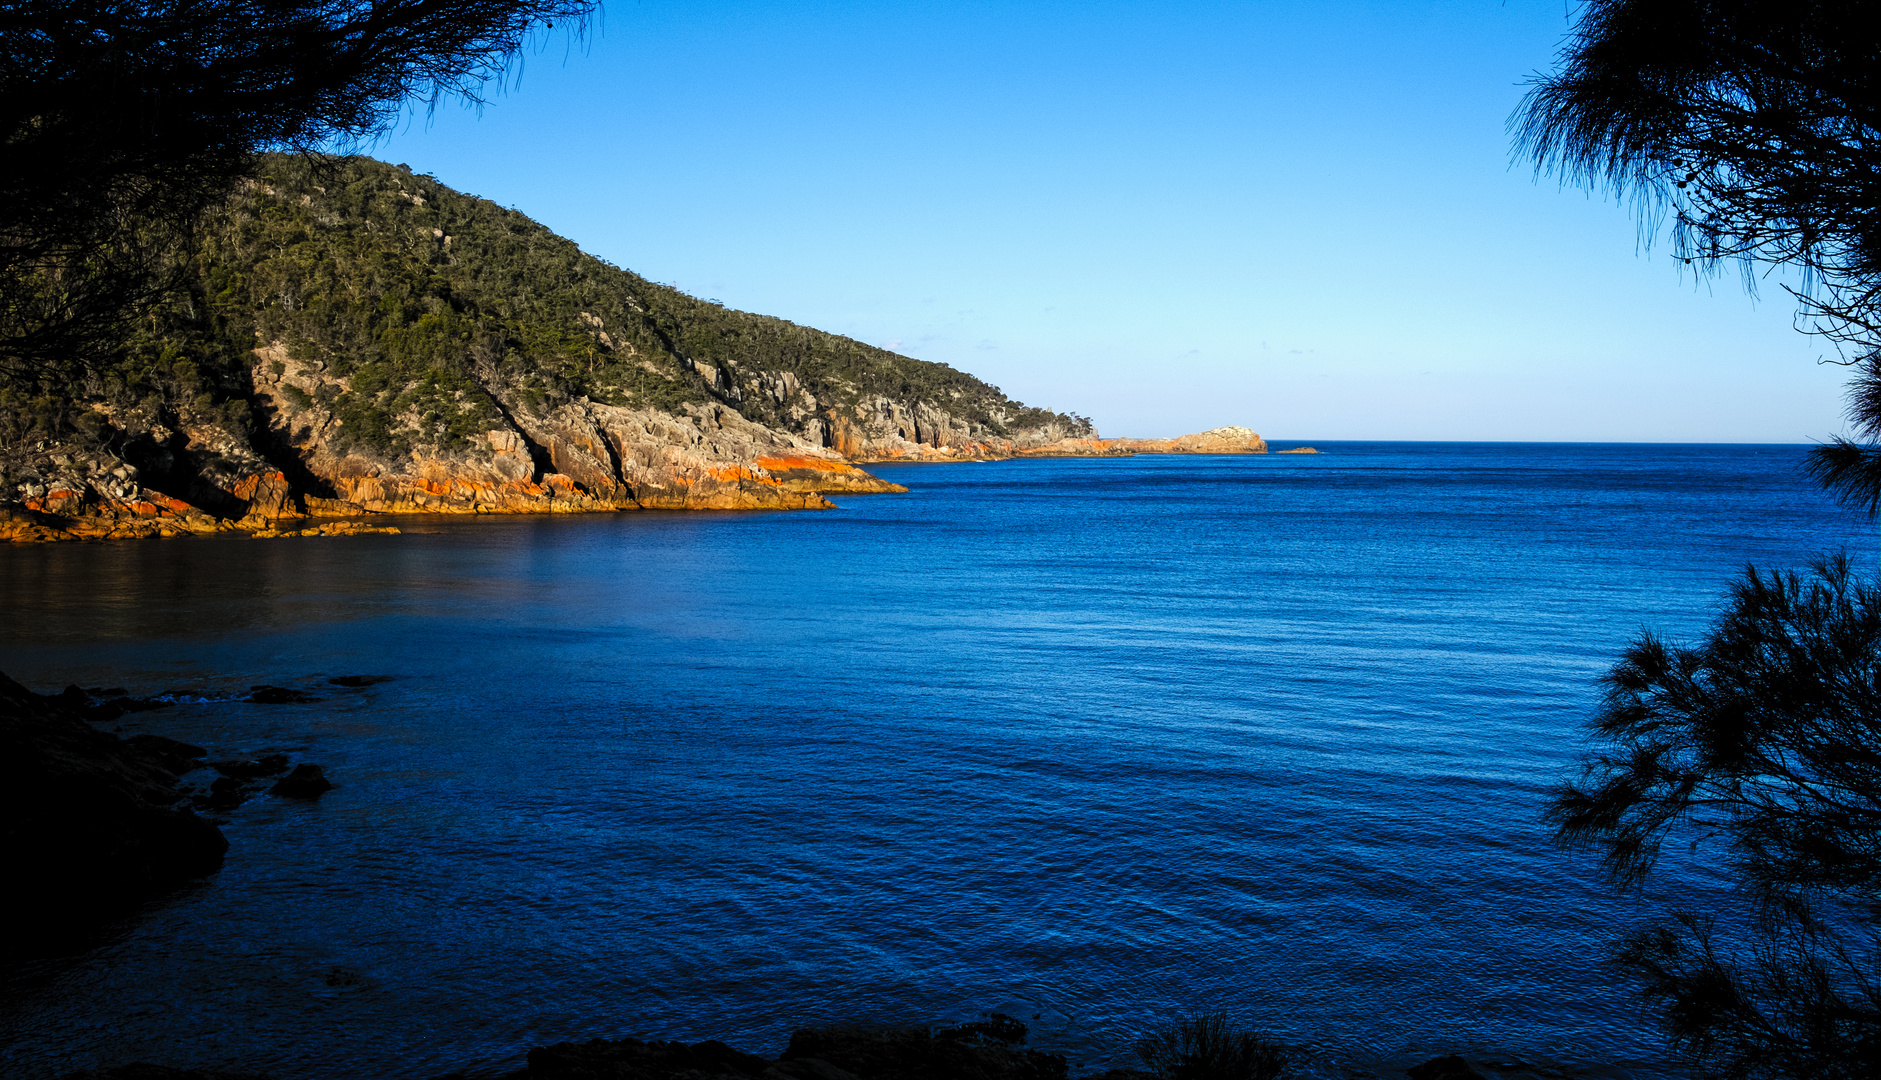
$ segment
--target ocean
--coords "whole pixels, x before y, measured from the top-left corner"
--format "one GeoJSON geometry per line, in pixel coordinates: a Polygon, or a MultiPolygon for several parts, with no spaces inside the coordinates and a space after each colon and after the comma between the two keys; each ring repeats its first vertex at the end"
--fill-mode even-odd
{"type": "Polygon", "coordinates": [[[1065,460],[874,467],[909,494],[835,497],[838,511],[400,520],[403,535],[271,540],[220,537],[0,549],[0,670],[44,693],[72,683],[175,695],[182,704],[117,723],[198,743],[219,759],[280,751],[323,765],[338,787],[313,804],[260,796],[228,814],[226,866],[70,952],[8,971],[0,985],[0,1073],[29,1078],[140,1059],[310,1079],[500,1075],[535,1045],[600,1036],[709,1040],[775,1055],[795,1027],[956,1020],[1005,1011],[1084,1072],[1130,1064],[1133,1039],[1180,1015],[1217,1008],[1296,1047],[1320,1075],[1379,1076],[1449,1051],[1618,1078],[1677,1076],[1649,1015],[1607,961],[1615,936],[1675,907],[1728,905],[1732,883],[1702,853],[1665,866],[1639,896],[1614,892],[1588,856],[1555,848],[1541,816],[1552,787],[1573,775],[1605,669],[1643,627],[1682,641],[1702,633],[1743,566],[1794,567],[1841,548],[1872,568],[1876,531],[1808,485],[1799,446],[1319,443],[1322,454],[1065,460]],[[313,692],[316,703],[256,706],[238,699],[262,682],[313,692]],[[391,677],[361,689],[329,684],[346,674],[391,677]]]}

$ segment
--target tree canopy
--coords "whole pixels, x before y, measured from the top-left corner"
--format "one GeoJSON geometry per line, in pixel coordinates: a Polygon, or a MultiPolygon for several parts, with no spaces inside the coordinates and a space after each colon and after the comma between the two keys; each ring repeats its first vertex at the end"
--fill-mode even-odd
{"type": "Polygon", "coordinates": [[[562,24],[579,33],[593,0],[205,0],[131,4],[91,0],[32,0],[0,6],[0,363],[17,370],[66,360],[117,342],[125,312],[148,302],[170,283],[160,274],[169,244],[252,167],[254,152],[266,149],[310,149],[355,141],[379,132],[411,102],[458,96],[475,101],[492,79],[500,77],[533,30],[562,24]]]}
{"type": "Polygon", "coordinates": [[[1856,577],[1845,557],[1821,561],[1810,574],[1745,572],[1708,636],[1695,648],[1672,647],[1648,633],[1639,638],[1607,677],[1608,695],[1592,726],[1603,747],[1587,760],[1582,778],[1557,790],[1550,812],[1562,841],[1598,851],[1609,873],[1623,885],[1643,882],[1671,838],[1698,845],[1717,838],[1751,899],[1761,943],[1741,956],[1719,945],[1713,917],[1684,913],[1631,937],[1619,957],[1660,1003],[1674,1044],[1712,1072],[1731,1077],[1868,1077],[1881,1055],[1881,947],[1872,930],[1881,904],[1881,589],[1856,577]]]}
{"type": "MultiPolygon", "coordinates": [[[[1641,886],[1673,837],[1699,847],[1719,839],[1750,904],[1742,919],[1682,911],[1629,938],[1618,957],[1657,1002],[1674,1044],[1710,1075],[1739,1078],[1870,1078],[1881,1054],[1881,592],[1837,556],[1804,575],[1747,571],[1708,636],[1690,649],[1642,635],[1608,676],[1606,702],[1591,726],[1601,747],[1551,804],[1560,841],[1597,850],[1616,883],[1641,886]]],[[[1811,452],[1810,469],[1827,488],[1872,513],[1881,506],[1881,176],[1881,22],[1865,3],[1752,0],[1587,0],[1555,74],[1539,79],[1512,123],[1520,148],[1562,178],[1634,201],[1650,237],[1670,219],[1674,252],[1702,272],[1736,261],[1750,285],[1773,267],[1793,268],[1805,329],[1831,339],[1854,371],[1848,412],[1861,443],[1839,437],[1811,452]]]]}
{"type": "Polygon", "coordinates": [[[1881,503],[1881,257],[1881,23],[1869,5],[1840,0],[1788,3],[1765,0],[1588,0],[1555,74],[1538,80],[1513,122],[1519,147],[1563,178],[1633,199],[1650,234],[1670,215],[1674,251],[1687,263],[1708,271],[1735,260],[1753,289],[1760,271],[1787,265],[1800,273],[1794,293],[1808,329],[1833,341],[1844,361],[1860,367],[1848,396],[1858,442],[1836,436],[1812,453],[1811,470],[1826,488],[1873,513],[1881,503]]]}
{"type": "Polygon", "coordinates": [[[1789,264],[1804,272],[1797,293],[1816,329],[1867,354],[1881,344],[1881,89],[1881,22],[1868,5],[1850,2],[1773,2],[1769,0],[1588,0],[1555,74],[1538,80],[1513,122],[1519,147],[1568,180],[1633,198],[1653,227],[1670,212],[1675,250],[1686,262],[1712,268],[1727,260],[1740,260],[1748,274],[1760,265],[1789,264]]]}
{"type": "Polygon", "coordinates": [[[255,389],[256,347],[279,343],[338,378],[319,403],[341,421],[340,446],[395,458],[417,447],[437,456],[459,453],[497,424],[498,403],[538,416],[573,399],[680,413],[687,404],[725,403],[750,420],[810,438],[836,408],[855,418],[881,401],[932,406],[988,435],[1014,435],[1047,425],[1089,434],[1089,421],[1026,406],[964,372],[779,319],[725,308],[607,263],[515,210],[454,190],[430,176],[367,158],[267,153],[226,198],[202,214],[163,272],[174,284],[76,378],[45,369],[0,379],[0,480],[32,472],[30,447],[70,443],[108,451],[141,469],[147,483],[188,497],[187,473],[219,467],[170,444],[161,432],[193,428],[206,444],[264,448],[271,439],[255,389]]]}

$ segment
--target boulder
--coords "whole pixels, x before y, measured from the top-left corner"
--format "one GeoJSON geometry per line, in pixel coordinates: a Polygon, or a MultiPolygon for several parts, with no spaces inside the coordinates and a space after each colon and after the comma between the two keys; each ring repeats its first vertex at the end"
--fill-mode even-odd
{"type": "Polygon", "coordinates": [[[204,809],[223,811],[233,809],[241,804],[252,791],[252,787],[241,779],[227,776],[216,779],[212,784],[209,795],[205,798],[198,800],[198,806],[204,809]]]}
{"type": "Polygon", "coordinates": [[[246,699],[249,703],[262,704],[314,703],[318,699],[301,691],[264,684],[251,686],[251,695],[246,699]]]}
{"type": "MultiPolygon", "coordinates": [[[[129,713],[152,711],[173,707],[173,702],[152,698],[136,698],[125,696],[120,689],[115,695],[109,697],[99,694],[89,694],[89,701],[80,701],[79,705],[87,719],[96,722],[108,722],[129,713]]],[[[70,687],[63,699],[70,701],[70,687]]]]}
{"type": "Polygon", "coordinates": [[[291,798],[314,799],[335,786],[327,779],[321,766],[303,763],[294,767],[293,771],[270,788],[270,794],[291,798]]]}

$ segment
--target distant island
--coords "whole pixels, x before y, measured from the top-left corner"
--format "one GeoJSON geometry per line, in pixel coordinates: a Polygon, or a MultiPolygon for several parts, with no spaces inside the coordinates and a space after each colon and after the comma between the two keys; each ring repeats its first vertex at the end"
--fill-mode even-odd
{"type": "Polygon", "coordinates": [[[905,491],[857,467],[865,463],[1173,453],[1266,453],[1261,436],[1241,426],[1167,439],[1100,439],[1090,419],[1026,406],[966,373],[774,318],[730,310],[605,263],[520,213],[371,158],[271,155],[225,204],[208,216],[175,266],[181,285],[126,345],[74,386],[7,387],[0,413],[23,437],[0,456],[0,538],[15,541],[161,536],[241,530],[264,536],[396,531],[386,518],[404,513],[548,513],[648,509],[827,509],[826,493],[905,491]]]}

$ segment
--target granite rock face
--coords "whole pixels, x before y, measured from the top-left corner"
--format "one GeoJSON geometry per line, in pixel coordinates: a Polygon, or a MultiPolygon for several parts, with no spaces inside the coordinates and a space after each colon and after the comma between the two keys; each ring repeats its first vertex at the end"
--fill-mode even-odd
{"type": "Polygon", "coordinates": [[[63,929],[127,907],[220,867],[228,843],[215,826],[178,805],[177,772],[199,748],[155,737],[127,741],[92,728],[67,698],[39,696],[0,674],[0,817],[4,822],[9,902],[25,907],[28,924],[63,929]]]}
{"type": "Polygon", "coordinates": [[[18,542],[155,537],[242,531],[261,536],[332,536],[395,532],[390,515],[583,513],[647,509],[830,509],[824,492],[889,493],[907,489],[872,476],[834,452],[750,422],[724,406],[689,406],[677,415],[577,401],[486,433],[470,449],[450,455],[415,454],[395,459],[338,449],[330,437],[337,425],[317,404],[297,406],[258,381],[257,394],[272,405],[268,419],[299,456],[300,484],[272,465],[218,487],[206,502],[224,509],[223,517],[171,495],[134,485],[117,491],[79,475],[0,507],[0,539],[18,542]]]}
{"type": "Polygon", "coordinates": [[[892,492],[906,489],[865,474],[836,453],[748,420],[733,409],[717,403],[687,403],[674,412],[629,408],[576,399],[534,414],[526,409],[506,410],[502,426],[489,429],[454,454],[415,452],[400,460],[345,449],[340,420],[322,404],[344,381],[325,373],[322,363],[297,359],[282,344],[256,350],[255,385],[270,426],[316,480],[332,491],[331,499],[302,494],[297,507],[287,500],[251,505],[250,513],[275,518],[298,510],[314,516],[415,513],[544,513],[647,509],[818,509],[830,507],[823,491],[892,492]]]}

